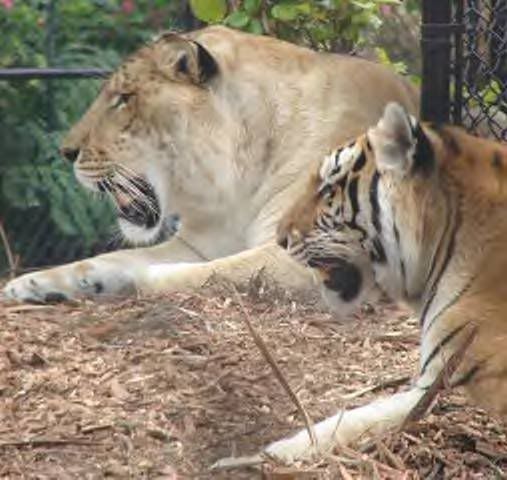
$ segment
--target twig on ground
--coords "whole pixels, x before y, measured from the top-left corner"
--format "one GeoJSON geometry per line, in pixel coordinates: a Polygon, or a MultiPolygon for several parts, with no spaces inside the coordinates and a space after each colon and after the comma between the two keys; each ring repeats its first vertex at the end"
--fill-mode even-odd
{"type": "Polygon", "coordinates": [[[371,393],[391,387],[395,387],[403,384],[409,381],[411,377],[409,376],[405,376],[397,378],[389,379],[374,385],[369,386],[364,388],[348,394],[340,395],[341,400],[348,400],[357,398],[367,393],[371,393]]]}
{"type": "Polygon", "coordinates": [[[16,305],[5,307],[5,312],[8,314],[17,313],[21,313],[33,311],[42,310],[54,309],[57,307],[53,304],[38,305],[24,304],[19,304],[21,305],[16,305]]]}
{"type": "Polygon", "coordinates": [[[445,388],[447,379],[452,377],[463,359],[466,351],[473,341],[477,333],[478,327],[472,327],[470,332],[465,338],[463,342],[451,356],[447,362],[446,362],[434,381],[414,407],[405,419],[399,430],[402,431],[406,428],[408,424],[418,420],[422,418],[436,397],[440,390],[445,388]]]}
{"type": "Polygon", "coordinates": [[[377,449],[390,465],[392,467],[403,471],[407,469],[402,459],[388,448],[380,439],[376,443],[377,449]]]}
{"type": "MultiPolygon", "coordinates": [[[[431,404],[439,393],[446,385],[447,379],[453,375],[463,359],[465,353],[477,334],[477,327],[473,327],[469,334],[465,338],[463,342],[444,365],[441,371],[432,384],[413,408],[397,431],[401,433],[415,443],[420,443],[420,440],[403,432],[410,423],[420,420],[425,414],[431,404]]],[[[379,450],[379,442],[393,432],[386,432],[385,434],[369,439],[359,447],[359,451],[363,453],[369,452],[376,447],[379,451],[383,454],[388,453],[383,449],[379,450]]]]}
{"type": "Polygon", "coordinates": [[[90,425],[85,427],[81,427],[80,431],[81,431],[82,434],[89,434],[94,432],[113,428],[115,426],[112,424],[106,424],[102,425],[90,425]]]}
{"type": "Polygon", "coordinates": [[[338,463],[338,467],[341,475],[343,478],[343,480],[353,480],[353,478],[351,475],[342,463],[338,463]]]}
{"type": "Polygon", "coordinates": [[[72,445],[89,446],[102,445],[104,442],[97,442],[79,439],[60,439],[40,438],[38,439],[19,440],[7,441],[0,441],[0,448],[15,447],[49,447],[63,445],[72,445]]]}
{"type": "Polygon", "coordinates": [[[228,470],[232,469],[252,467],[260,465],[265,463],[265,458],[261,455],[251,455],[253,456],[230,457],[221,459],[216,462],[210,467],[210,471],[228,470]]]}
{"type": "Polygon", "coordinates": [[[231,285],[232,288],[237,301],[243,314],[243,318],[250,332],[255,343],[272,369],[276,377],[288,395],[295,405],[302,416],[311,442],[313,447],[317,449],[317,443],[313,427],[313,422],[297,396],[287,381],[277,363],[264,342],[253,326],[248,313],[235,286],[231,285]]]}
{"type": "Polygon", "coordinates": [[[2,221],[0,219],[0,235],[5,251],[7,259],[9,266],[9,271],[10,271],[9,275],[11,279],[15,277],[17,268],[18,260],[14,257],[8,238],[3,225],[2,221]]]}
{"type": "MultiPolygon", "coordinates": [[[[380,461],[376,460],[371,456],[346,446],[339,446],[340,456],[332,455],[327,455],[326,458],[330,461],[334,461],[335,463],[353,466],[369,466],[373,468],[373,466],[391,476],[390,478],[394,476],[394,474],[402,473],[398,468],[394,468],[380,461]]],[[[405,471],[404,467],[401,471],[405,471]]]]}

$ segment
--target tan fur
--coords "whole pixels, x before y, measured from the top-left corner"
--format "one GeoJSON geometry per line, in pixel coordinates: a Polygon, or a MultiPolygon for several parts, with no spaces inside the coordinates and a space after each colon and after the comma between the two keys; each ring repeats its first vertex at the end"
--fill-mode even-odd
{"type": "MultiPolygon", "coordinates": [[[[179,232],[167,242],[156,247],[116,252],[84,261],[87,273],[76,263],[23,277],[10,283],[4,292],[11,298],[43,301],[48,293],[61,294],[69,298],[95,294],[94,285],[103,293],[112,294],[136,290],[151,291],[199,288],[211,275],[218,274],[235,283],[243,283],[261,269],[288,288],[308,288],[313,278],[274,244],[276,226],[282,213],[306,182],[311,167],[338,142],[354,137],[379,117],[386,102],[396,100],[412,112],[417,112],[417,92],[403,80],[382,66],[356,58],[318,53],[268,37],[251,35],[220,27],[210,27],[183,35],[167,34],[132,55],[105,84],[96,100],[80,121],[72,128],[63,144],[63,151],[79,149],[80,155],[75,164],[77,178],[90,187],[112,174],[119,164],[126,171],[147,175],[161,201],[163,215],[180,214],[182,222],[179,232]],[[199,71],[194,40],[199,42],[213,57],[218,65],[218,74],[204,82],[199,71]],[[177,63],[187,54],[187,73],[181,73],[177,63]],[[124,106],[116,107],[121,95],[130,96],[124,106]]],[[[122,223],[123,233],[136,244],[155,238],[157,232],[146,234],[122,223]]],[[[118,194],[115,200],[120,206],[129,200],[118,194]]]]}

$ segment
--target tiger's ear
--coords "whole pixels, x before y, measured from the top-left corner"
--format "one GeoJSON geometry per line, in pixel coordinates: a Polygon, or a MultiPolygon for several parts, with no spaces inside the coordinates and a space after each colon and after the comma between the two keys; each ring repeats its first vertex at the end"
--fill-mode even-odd
{"type": "Polygon", "coordinates": [[[386,106],[382,117],[376,126],[368,130],[368,139],[373,150],[378,169],[383,172],[387,171],[400,174],[402,177],[411,171],[415,146],[415,141],[410,118],[408,114],[401,105],[393,102],[386,106]]]}
{"type": "Polygon", "coordinates": [[[190,82],[197,85],[204,84],[218,73],[218,64],[208,50],[199,43],[194,41],[188,40],[176,34],[169,33],[162,36],[155,42],[154,49],[154,59],[158,71],[168,78],[174,80],[190,82]]]}

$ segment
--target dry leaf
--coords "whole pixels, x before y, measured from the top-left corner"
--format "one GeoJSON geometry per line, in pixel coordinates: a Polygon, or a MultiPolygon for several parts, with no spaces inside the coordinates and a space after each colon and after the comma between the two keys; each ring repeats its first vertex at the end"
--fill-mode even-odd
{"type": "Polygon", "coordinates": [[[129,396],[129,392],[121,385],[116,377],[111,380],[110,385],[111,392],[113,397],[119,400],[123,401],[127,400],[129,396]]]}

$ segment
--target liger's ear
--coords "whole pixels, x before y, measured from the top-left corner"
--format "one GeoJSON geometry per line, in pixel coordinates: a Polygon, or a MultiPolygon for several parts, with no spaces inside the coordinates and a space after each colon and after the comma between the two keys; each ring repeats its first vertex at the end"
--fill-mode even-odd
{"type": "Polygon", "coordinates": [[[169,78],[182,81],[188,81],[194,84],[204,84],[218,73],[218,64],[208,50],[198,42],[188,40],[175,34],[166,34],[158,40],[154,46],[154,52],[157,69],[169,78]]]}
{"type": "Polygon", "coordinates": [[[393,102],[388,104],[385,109],[382,117],[376,126],[368,130],[368,138],[375,155],[377,166],[380,171],[389,171],[397,173],[403,176],[409,172],[413,165],[413,157],[415,146],[415,140],[409,115],[401,105],[393,102]]]}

